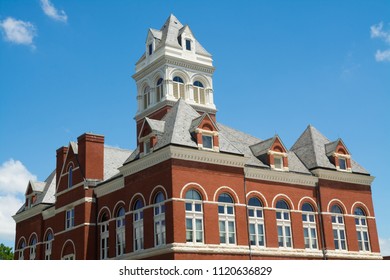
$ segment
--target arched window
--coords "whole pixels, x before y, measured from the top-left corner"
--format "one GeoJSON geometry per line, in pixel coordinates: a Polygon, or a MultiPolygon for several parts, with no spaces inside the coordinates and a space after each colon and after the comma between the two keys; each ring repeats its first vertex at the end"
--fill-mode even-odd
{"type": "Polygon", "coordinates": [[[30,247],[30,260],[35,260],[36,256],[36,248],[37,240],[35,235],[31,240],[29,245],[30,247]]]}
{"type": "Polygon", "coordinates": [[[258,198],[254,197],[253,197],[249,199],[248,204],[249,227],[250,244],[255,246],[264,247],[265,245],[265,236],[264,225],[263,206],[261,202],[258,198]]]}
{"type": "Polygon", "coordinates": [[[26,246],[26,244],[24,240],[22,240],[20,244],[18,249],[19,251],[19,258],[17,259],[21,260],[24,260],[24,250],[26,246]]]}
{"type": "Polygon", "coordinates": [[[182,98],[185,99],[184,83],[182,78],[175,76],[173,79],[173,94],[176,99],[182,98]]]}
{"type": "Polygon", "coordinates": [[[159,78],[156,85],[156,101],[158,102],[162,99],[164,95],[163,88],[163,79],[161,78],[159,78]]]}
{"type": "Polygon", "coordinates": [[[144,89],[143,95],[144,109],[147,109],[150,104],[151,104],[150,93],[150,87],[148,86],[147,85],[144,89]]]}
{"type": "Polygon", "coordinates": [[[46,237],[45,242],[45,260],[50,260],[51,258],[52,249],[53,235],[51,231],[49,231],[46,237]]]}
{"type": "Polygon", "coordinates": [[[235,229],[235,222],[234,203],[232,198],[228,193],[223,193],[219,195],[218,200],[219,225],[220,237],[220,244],[236,244],[235,229]]]}
{"type": "Polygon", "coordinates": [[[144,249],[144,236],[143,215],[143,209],[144,205],[142,201],[139,199],[135,202],[134,206],[133,211],[133,217],[134,237],[134,251],[136,251],[144,249]]]}
{"type": "Polygon", "coordinates": [[[362,208],[358,207],[354,211],[357,236],[359,248],[360,251],[365,251],[369,252],[370,250],[370,245],[368,232],[368,228],[367,221],[365,213],[362,208]]]}
{"type": "Polygon", "coordinates": [[[332,226],[334,239],[334,244],[335,250],[347,250],[346,241],[345,226],[344,224],[343,213],[341,209],[338,205],[334,205],[331,209],[332,214],[331,218],[332,222],[332,226]]]}
{"type": "Polygon", "coordinates": [[[290,209],[287,203],[283,200],[279,200],[276,204],[276,215],[277,223],[278,237],[278,241],[279,247],[284,248],[292,248],[292,241],[291,226],[290,213],[290,209]]]}
{"type": "Polygon", "coordinates": [[[73,165],[69,166],[68,171],[68,188],[71,188],[73,185],[73,166],[71,166],[73,165]]]}
{"type": "Polygon", "coordinates": [[[195,81],[193,85],[194,99],[194,100],[196,103],[205,104],[205,90],[203,84],[199,81],[195,81]]]}
{"type": "Polygon", "coordinates": [[[186,242],[193,243],[203,243],[203,218],[202,199],[201,195],[196,190],[190,189],[192,190],[187,191],[185,198],[186,199],[185,203],[186,217],[186,242]]]}
{"type": "Polygon", "coordinates": [[[305,248],[308,249],[318,249],[317,239],[316,226],[316,220],[314,211],[312,205],[308,203],[304,203],[302,206],[302,216],[304,235],[305,248]]]}
{"type": "Polygon", "coordinates": [[[122,207],[117,211],[116,222],[116,252],[117,256],[123,255],[125,251],[125,211],[123,207],[122,207]]]}
{"type": "Polygon", "coordinates": [[[109,242],[109,221],[108,216],[105,212],[102,216],[100,223],[100,259],[106,259],[108,258],[109,242]]]}
{"type": "Polygon", "coordinates": [[[164,202],[165,200],[164,196],[162,192],[158,192],[154,200],[154,218],[155,246],[160,246],[166,244],[166,235],[165,216],[165,206],[164,202]]]}

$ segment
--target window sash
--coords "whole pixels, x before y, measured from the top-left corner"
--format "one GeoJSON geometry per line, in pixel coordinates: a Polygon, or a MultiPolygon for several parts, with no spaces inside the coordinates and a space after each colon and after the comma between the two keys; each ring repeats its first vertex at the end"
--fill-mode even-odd
{"type": "Polygon", "coordinates": [[[74,208],[71,209],[66,211],[66,218],[65,229],[69,229],[74,227],[74,208]]]}
{"type": "Polygon", "coordinates": [[[159,203],[154,206],[154,232],[155,239],[154,237],[155,242],[155,246],[160,246],[166,244],[166,235],[165,214],[165,204],[163,203],[159,203]]]}

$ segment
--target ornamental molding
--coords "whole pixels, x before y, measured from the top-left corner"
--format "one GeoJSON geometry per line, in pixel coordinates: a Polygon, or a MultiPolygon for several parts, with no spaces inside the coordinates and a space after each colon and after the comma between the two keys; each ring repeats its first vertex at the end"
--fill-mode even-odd
{"type": "Polygon", "coordinates": [[[366,252],[361,252],[343,251],[331,250],[327,250],[326,249],[325,254],[328,258],[336,259],[334,258],[341,259],[347,259],[366,260],[368,259],[373,260],[382,260],[383,258],[380,253],[366,252]]]}
{"type": "Polygon", "coordinates": [[[118,177],[110,181],[102,183],[97,187],[94,190],[94,192],[97,198],[104,196],[108,194],[124,188],[124,179],[121,175],[121,177],[118,177]]]}
{"type": "Polygon", "coordinates": [[[15,221],[17,223],[33,217],[42,213],[42,212],[47,206],[48,205],[39,204],[35,206],[13,216],[12,217],[15,221]]]}
{"type": "Polygon", "coordinates": [[[179,147],[170,145],[161,149],[154,151],[146,156],[134,161],[127,164],[119,168],[120,172],[125,177],[136,173],[151,167],[169,159],[175,159],[220,165],[243,168],[247,159],[246,157],[228,154],[212,152],[213,151],[206,151],[190,148],[179,147]]]}
{"type": "Polygon", "coordinates": [[[370,186],[373,181],[375,177],[367,175],[356,174],[344,172],[336,171],[321,169],[315,169],[311,171],[311,172],[320,179],[322,179],[336,181],[355,184],[366,185],[370,186]]]}
{"type": "Polygon", "coordinates": [[[315,187],[318,182],[318,178],[311,175],[306,175],[293,173],[289,172],[269,170],[250,167],[245,167],[244,171],[246,178],[259,180],[290,184],[298,185],[302,185],[306,186],[315,187]]]}

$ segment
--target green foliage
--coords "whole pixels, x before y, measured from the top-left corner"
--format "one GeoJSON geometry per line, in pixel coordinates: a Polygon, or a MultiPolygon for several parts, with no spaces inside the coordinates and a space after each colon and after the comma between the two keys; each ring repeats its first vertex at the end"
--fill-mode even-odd
{"type": "Polygon", "coordinates": [[[2,242],[0,245],[0,260],[12,260],[14,258],[14,254],[11,247],[6,247],[2,242]]]}

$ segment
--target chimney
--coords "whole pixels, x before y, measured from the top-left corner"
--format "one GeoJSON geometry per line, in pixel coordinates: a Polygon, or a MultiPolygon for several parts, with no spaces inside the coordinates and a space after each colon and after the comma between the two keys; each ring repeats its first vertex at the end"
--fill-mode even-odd
{"type": "Polygon", "coordinates": [[[104,170],[104,136],[89,133],[85,133],[77,138],[78,142],[78,157],[81,169],[83,172],[84,178],[89,179],[103,180],[104,170]]]}
{"type": "Polygon", "coordinates": [[[59,179],[61,175],[62,168],[65,161],[68,150],[68,147],[63,146],[56,150],[56,185],[58,185],[59,179]]]}

